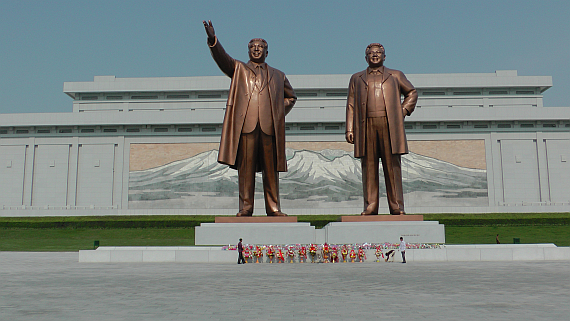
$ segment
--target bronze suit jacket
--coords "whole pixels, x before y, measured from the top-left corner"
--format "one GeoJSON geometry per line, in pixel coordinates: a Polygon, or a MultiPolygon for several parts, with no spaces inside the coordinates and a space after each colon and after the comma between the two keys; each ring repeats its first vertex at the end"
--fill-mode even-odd
{"type": "MultiPolygon", "coordinates": [[[[226,164],[232,168],[236,169],[236,157],[241,134],[251,94],[255,86],[255,72],[245,63],[234,59],[227,54],[216,37],[215,45],[210,46],[211,54],[221,70],[232,79],[229,91],[222,131],[218,160],[219,163],[226,164]]],[[[287,167],[285,151],[285,116],[293,107],[297,98],[294,91],[284,73],[268,65],[268,78],[267,83],[270,96],[271,106],[260,106],[260,108],[267,107],[271,108],[275,133],[277,161],[277,171],[282,172],[287,171],[287,167]]]]}
{"type": "MultiPolygon", "coordinates": [[[[390,135],[392,154],[408,154],[408,147],[404,127],[404,119],[403,112],[409,115],[414,111],[418,96],[416,90],[401,71],[391,69],[384,67],[382,86],[390,135]],[[401,95],[405,96],[403,102],[401,102],[401,95]]],[[[350,80],[346,112],[346,132],[352,131],[354,139],[354,157],[359,158],[364,156],[365,152],[367,105],[368,92],[367,69],[366,70],[353,74],[350,80]]]]}

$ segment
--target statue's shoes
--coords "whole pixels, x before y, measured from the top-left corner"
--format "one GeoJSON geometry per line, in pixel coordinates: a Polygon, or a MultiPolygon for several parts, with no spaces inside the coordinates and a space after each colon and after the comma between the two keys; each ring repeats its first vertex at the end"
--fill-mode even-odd
{"type": "Polygon", "coordinates": [[[278,211],[274,212],[266,215],[269,216],[288,216],[288,215],[280,211],[278,211]]]}
{"type": "Polygon", "coordinates": [[[241,217],[252,216],[252,212],[247,212],[249,211],[241,210],[243,211],[239,211],[236,215],[237,217],[241,217]]]}

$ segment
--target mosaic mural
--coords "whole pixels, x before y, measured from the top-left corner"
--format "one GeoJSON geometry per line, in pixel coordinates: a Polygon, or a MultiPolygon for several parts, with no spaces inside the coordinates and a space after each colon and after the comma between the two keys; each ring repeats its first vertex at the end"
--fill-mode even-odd
{"type": "MultiPolygon", "coordinates": [[[[237,208],[237,172],[224,165],[217,163],[218,145],[210,143],[189,143],[185,144],[131,144],[129,184],[129,209],[221,208],[237,208]]],[[[410,153],[402,157],[403,182],[406,206],[488,206],[484,140],[463,140],[459,141],[409,141],[410,153]]],[[[288,172],[280,174],[280,191],[283,209],[292,208],[358,208],[362,206],[361,162],[353,157],[352,146],[344,142],[289,142],[287,148],[288,172]]],[[[257,175],[256,198],[263,204],[261,175],[257,175]]],[[[380,186],[381,197],[386,195],[382,180],[380,186]]]]}

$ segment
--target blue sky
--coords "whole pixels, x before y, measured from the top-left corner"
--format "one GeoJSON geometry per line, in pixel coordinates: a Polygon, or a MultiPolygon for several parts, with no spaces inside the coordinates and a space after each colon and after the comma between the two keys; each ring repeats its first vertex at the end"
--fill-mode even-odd
{"type": "Polygon", "coordinates": [[[177,1],[173,0],[151,1],[81,1],[0,0],[0,113],[72,112],[72,101],[62,90],[64,81],[92,81],[94,75],[114,75],[118,77],[165,77],[221,75],[208,51],[202,20],[211,18],[219,38],[228,52],[236,59],[247,60],[247,42],[254,37],[264,37],[269,43],[268,63],[288,74],[351,74],[365,68],[364,49],[370,42],[380,42],[386,47],[386,66],[409,73],[481,73],[515,69],[521,75],[553,76],[553,87],[545,93],[545,106],[570,106],[567,94],[570,88],[570,1],[379,1],[177,1]]]}

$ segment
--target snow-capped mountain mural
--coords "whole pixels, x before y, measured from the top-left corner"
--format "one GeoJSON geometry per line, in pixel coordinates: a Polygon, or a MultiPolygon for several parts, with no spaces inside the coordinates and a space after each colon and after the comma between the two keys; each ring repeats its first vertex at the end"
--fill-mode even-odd
{"type": "MultiPolygon", "coordinates": [[[[129,183],[129,208],[213,208],[235,208],[237,203],[237,172],[224,165],[217,163],[218,150],[211,150],[188,158],[150,169],[130,172],[129,183]]],[[[344,207],[362,206],[362,186],[360,161],[354,158],[352,153],[342,150],[325,149],[321,151],[297,150],[287,148],[288,172],[280,173],[280,192],[283,208],[308,207],[312,208],[327,207],[344,207]]],[[[414,202],[421,202],[421,206],[444,206],[477,205],[487,202],[487,182],[485,170],[461,167],[444,161],[411,153],[402,157],[403,182],[406,204],[414,206],[414,202]]],[[[261,174],[258,174],[256,185],[257,198],[263,199],[261,174]]],[[[382,178],[380,184],[381,195],[385,195],[382,178]]]]}

